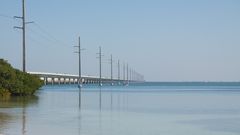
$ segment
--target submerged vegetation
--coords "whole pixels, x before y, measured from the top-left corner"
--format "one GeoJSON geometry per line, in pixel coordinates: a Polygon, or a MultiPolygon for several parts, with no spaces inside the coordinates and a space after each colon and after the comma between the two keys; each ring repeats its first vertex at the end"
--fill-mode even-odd
{"type": "Polygon", "coordinates": [[[26,73],[23,72],[17,69],[15,69],[6,61],[2,59],[0,59],[0,96],[11,96],[9,95],[22,96],[33,95],[43,84],[43,83],[39,78],[39,77],[26,73]]]}

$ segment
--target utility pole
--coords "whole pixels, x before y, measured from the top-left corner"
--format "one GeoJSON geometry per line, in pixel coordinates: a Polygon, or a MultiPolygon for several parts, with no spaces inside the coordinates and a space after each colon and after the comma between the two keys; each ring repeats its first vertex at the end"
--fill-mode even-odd
{"type": "Polygon", "coordinates": [[[113,62],[112,55],[111,53],[110,63],[111,61],[110,65],[111,63],[111,85],[113,85],[113,62]]]}
{"type": "Polygon", "coordinates": [[[118,60],[118,80],[120,84],[120,60],[118,60]]]}
{"type": "Polygon", "coordinates": [[[136,76],[135,75],[135,70],[133,70],[132,73],[132,78],[135,83],[136,76]]]}
{"type": "Polygon", "coordinates": [[[127,62],[127,82],[126,82],[128,86],[129,80],[129,72],[128,74],[129,70],[128,67],[129,69],[128,64],[127,62]]]}
{"type": "Polygon", "coordinates": [[[99,53],[98,53],[99,55],[98,59],[99,57],[99,86],[102,86],[102,57],[101,46],[99,46],[99,53]]]}
{"type": "Polygon", "coordinates": [[[81,49],[80,36],[78,39],[78,46],[75,47],[78,47],[79,61],[79,73],[78,84],[81,88],[82,87],[82,83],[81,70],[81,49]]]}
{"type": "Polygon", "coordinates": [[[22,53],[23,51],[22,56],[23,54],[22,59],[22,68],[23,72],[26,72],[26,54],[25,39],[25,23],[26,25],[25,18],[25,0],[22,0],[22,15],[21,17],[17,16],[14,16],[14,18],[22,19],[22,27],[13,26],[15,27],[13,28],[21,29],[22,31],[22,53]]]}
{"type": "Polygon", "coordinates": [[[83,49],[81,48],[80,37],[79,35],[78,42],[78,46],[74,46],[74,47],[78,47],[78,51],[74,53],[78,53],[79,59],[79,74],[78,81],[79,95],[79,108],[81,108],[81,93],[82,83],[81,68],[81,51],[85,49],[83,49]]]}
{"type": "Polygon", "coordinates": [[[23,35],[23,72],[26,72],[26,55],[25,40],[25,2],[26,1],[22,0],[22,18],[23,22],[22,20],[23,35]]]}
{"type": "Polygon", "coordinates": [[[125,80],[125,63],[123,63],[123,83],[125,80]]]}
{"type": "Polygon", "coordinates": [[[129,79],[130,83],[132,79],[132,72],[131,74],[132,71],[130,67],[129,72],[129,79]]]}
{"type": "Polygon", "coordinates": [[[26,40],[25,36],[26,38],[25,34],[26,35],[25,31],[26,27],[25,28],[26,24],[35,23],[33,22],[26,22],[25,19],[25,0],[22,0],[22,15],[21,17],[17,16],[13,16],[15,17],[13,18],[22,19],[22,27],[14,26],[14,28],[19,29],[23,30],[22,31],[22,53],[23,51],[22,56],[23,54],[22,59],[22,68],[23,72],[26,72],[26,45],[25,38],[26,40]]]}

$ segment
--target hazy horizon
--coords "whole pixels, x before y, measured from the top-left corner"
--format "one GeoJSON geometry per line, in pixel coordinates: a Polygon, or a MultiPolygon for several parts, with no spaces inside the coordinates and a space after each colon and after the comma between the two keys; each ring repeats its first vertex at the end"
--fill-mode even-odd
{"type": "MultiPolygon", "coordinates": [[[[128,63],[131,68],[144,75],[146,81],[169,81],[173,82],[190,81],[240,81],[240,63],[238,59],[240,56],[240,16],[240,1],[234,0],[184,0],[180,1],[176,0],[161,1],[155,0],[131,0],[113,1],[107,0],[99,1],[95,0],[89,1],[83,1],[71,0],[65,1],[53,0],[49,1],[45,0],[37,1],[26,0],[26,17],[27,21],[34,21],[34,24],[28,24],[26,32],[27,64],[27,71],[52,72],[61,73],[78,74],[78,59],[74,46],[78,44],[78,36],[81,36],[81,46],[86,49],[82,54],[83,75],[98,75],[98,60],[96,59],[99,45],[102,49],[104,55],[103,70],[103,76],[110,76],[110,66],[108,60],[112,53],[114,61],[114,77],[117,77],[117,60],[128,63]]],[[[22,69],[22,39],[21,30],[13,29],[14,26],[21,26],[21,21],[18,19],[13,19],[13,16],[21,16],[21,0],[1,0],[0,5],[0,58],[7,60],[16,68],[22,69]]]]}

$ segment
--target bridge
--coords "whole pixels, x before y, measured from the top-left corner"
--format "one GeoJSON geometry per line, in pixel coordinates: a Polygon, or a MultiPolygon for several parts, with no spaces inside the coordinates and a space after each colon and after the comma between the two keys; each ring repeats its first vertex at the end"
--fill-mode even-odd
{"type": "MultiPolygon", "coordinates": [[[[52,84],[77,84],[78,82],[79,76],[77,75],[68,74],[56,73],[37,72],[27,72],[30,74],[39,76],[41,80],[43,80],[45,85],[52,84]]],[[[114,78],[113,79],[105,77],[102,77],[101,79],[101,83],[118,84],[118,83],[122,84],[126,84],[130,82],[139,82],[144,80],[131,80],[133,79],[126,80],[114,78]]],[[[88,76],[84,75],[80,78],[83,80],[81,80],[83,84],[99,84],[100,82],[100,80],[98,76],[88,76]]]]}

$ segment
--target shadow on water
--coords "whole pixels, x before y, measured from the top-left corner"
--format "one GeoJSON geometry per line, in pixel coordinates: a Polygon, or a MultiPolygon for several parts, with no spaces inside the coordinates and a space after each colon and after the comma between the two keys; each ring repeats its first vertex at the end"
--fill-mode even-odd
{"type": "Polygon", "coordinates": [[[7,124],[14,118],[12,116],[6,113],[4,113],[0,112],[0,134],[1,132],[5,127],[6,129],[7,124]]]}
{"type": "Polygon", "coordinates": [[[24,97],[19,96],[21,97],[16,96],[5,98],[1,98],[0,101],[0,108],[19,108],[26,107],[37,104],[38,102],[38,96],[34,96],[36,95],[32,96],[28,96],[24,97]]]}
{"type": "Polygon", "coordinates": [[[12,96],[14,97],[1,98],[0,101],[0,135],[2,131],[3,132],[4,129],[7,129],[9,123],[14,123],[20,119],[21,120],[21,124],[22,126],[21,131],[22,135],[25,135],[27,130],[26,129],[26,116],[27,118],[26,109],[28,107],[34,105],[38,103],[38,96],[32,96],[20,97],[12,96]],[[10,108],[21,108],[21,115],[18,115],[15,113],[8,112],[9,107],[10,108]]]}

